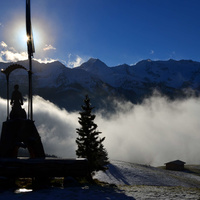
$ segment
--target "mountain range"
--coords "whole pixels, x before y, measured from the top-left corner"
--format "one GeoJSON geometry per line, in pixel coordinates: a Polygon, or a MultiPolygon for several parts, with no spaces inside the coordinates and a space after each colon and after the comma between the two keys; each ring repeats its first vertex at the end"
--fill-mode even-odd
{"type": "MultiPolygon", "coordinates": [[[[113,110],[115,107],[114,99],[121,101],[129,101],[133,103],[140,103],[145,98],[150,97],[155,90],[172,99],[179,98],[184,98],[193,95],[198,96],[200,91],[200,62],[189,60],[182,60],[178,61],[174,60],[162,61],[143,60],[134,65],[129,65],[125,64],[111,67],[108,67],[105,63],[98,59],[91,58],[86,62],[75,68],[69,68],[58,61],[46,64],[33,60],[33,94],[38,95],[54,103],[60,107],[65,108],[69,111],[80,110],[85,95],[88,94],[91,99],[92,104],[97,108],[113,110]]],[[[15,84],[20,84],[20,89],[24,95],[28,93],[28,76],[25,70],[17,69],[10,74],[10,95],[15,84]]],[[[3,72],[0,76],[0,96],[4,98],[6,97],[6,78],[3,72]]],[[[24,61],[19,61],[15,63],[6,63],[0,62],[0,67],[4,69],[12,64],[20,64],[28,69],[28,60],[24,61]]]]}

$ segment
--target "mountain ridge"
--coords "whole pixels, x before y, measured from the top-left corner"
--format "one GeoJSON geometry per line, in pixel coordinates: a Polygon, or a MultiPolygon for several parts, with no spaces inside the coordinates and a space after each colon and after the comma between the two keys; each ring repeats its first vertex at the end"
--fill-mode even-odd
{"type": "MultiPolygon", "coordinates": [[[[78,110],[82,104],[85,95],[88,94],[94,100],[96,108],[103,108],[108,109],[114,106],[112,99],[117,99],[123,101],[129,101],[133,103],[141,102],[143,99],[151,95],[155,89],[156,90],[172,99],[177,98],[183,98],[189,95],[194,95],[198,96],[200,91],[200,62],[189,60],[183,60],[177,61],[171,59],[167,61],[153,61],[149,59],[141,61],[133,65],[128,65],[126,64],[109,67],[99,59],[91,58],[88,61],[75,68],[69,68],[58,61],[45,64],[33,60],[33,91],[35,95],[39,95],[68,110],[78,110]]],[[[21,70],[17,70],[11,73],[10,84],[11,86],[10,93],[14,84],[19,84],[23,94],[27,94],[28,75],[26,78],[26,71],[21,70]]],[[[1,86],[0,87],[0,96],[5,98],[6,90],[5,92],[6,82],[5,75],[0,75],[1,86]]],[[[16,64],[20,64],[27,68],[28,64],[28,60],[15,62],[16,64]]],[[[14,63],[4,63],[0,63],[1,68],[5,68],[14,63]]]]}

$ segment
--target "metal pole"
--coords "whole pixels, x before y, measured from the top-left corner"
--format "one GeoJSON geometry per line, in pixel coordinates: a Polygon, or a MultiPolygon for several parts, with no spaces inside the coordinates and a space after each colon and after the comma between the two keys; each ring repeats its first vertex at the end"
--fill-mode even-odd
{"type": "Polygon", "coordinates": [[[32,97],[32,57],[34,52],[35,52],[33,39],[31,23],[31,15],[30,4],[30,0],[26,0],[26,31],[28,39],[27,43],[28,51],[29,67],[29,107],[29,119],[33,120],[33,114],[32,97]]]}
{"type": "Polygon", "coordinates": [[[7,121],[9,118],[9,75],[6,75],[7,83],[7,121]]]}
{"type": "Polygon", "coordinates": [[[29,111],[29,119],[33,120],[33,113],[32,98],[32,57],[30,53],[29,56],[29,107],[28,105],[29,109],[28,113],[29,111]]]}

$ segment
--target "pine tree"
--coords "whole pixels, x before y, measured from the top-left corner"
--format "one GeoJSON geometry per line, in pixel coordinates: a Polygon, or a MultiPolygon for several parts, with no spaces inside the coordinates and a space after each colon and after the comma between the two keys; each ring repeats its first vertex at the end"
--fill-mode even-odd
{"type": "Polygon", "coordinates": [[[106,149],[104,148],[103,141],[105,140],[105,136],[101,139],[98,135],[102,133],[98,131],[97,130],[97,126],[94,122],[94,120],[96,116],[92,113],[92,109],[93,111],[94,107],[91,107],[90,100],[87,94],[84,101],[84,105],[82,105],[82,112],[78,113],[80,114],[79,121],[78,121],[81,126],[81,127],[76,129],[78,136],[76,140],[77,146],[78,144],[78,149],[76,150],[76,154],[78,157],[87,158],[89,163],[91,173],[92,172],[102,170],[106,170],[105,164],[106,166],[109,162],[108,159],[108,155],[106,149]]]}

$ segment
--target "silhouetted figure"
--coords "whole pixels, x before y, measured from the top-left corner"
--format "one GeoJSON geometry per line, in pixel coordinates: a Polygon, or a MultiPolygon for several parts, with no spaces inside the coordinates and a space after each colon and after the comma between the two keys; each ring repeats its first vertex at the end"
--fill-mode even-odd
{"type": "Polygon", "coordinates": [[[11,103],[12,107],[17,109],[21,109],[21,105],[23,105],[23,100],[21,92],[19,90],[19,85],[15,85],[14,88],[14,90],[12,94],[11,103]]]}
{"type": "Polygon", "coordinates": [[[12,109],[10,115],[10,119],[16,119],[21,118],[26,119],[26,113],[24,109],[22,109],[21,105],[23,105],[23,100],[21,92],[19,90],[19,85],[15,85],[14,87],[14,91],[13,91],[10,104],[12,105],[12,109]]]}

